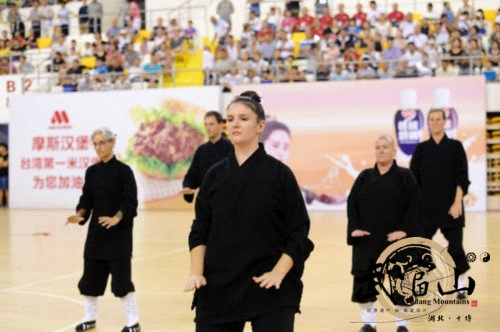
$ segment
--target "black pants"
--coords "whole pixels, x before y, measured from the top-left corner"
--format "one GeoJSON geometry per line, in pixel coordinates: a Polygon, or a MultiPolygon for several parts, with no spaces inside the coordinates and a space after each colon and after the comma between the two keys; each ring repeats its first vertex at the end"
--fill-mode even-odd
{"type": "Polygon", "coordinates": [[[41,22],[39,21],[33,21],[32,24],[32,28],[34,35],[36,41],[41,35],[41,22]]]}
{"type": "Polygon", "coordinates": [[[353,290],[351,298],[351,302],[362,303],[375,302],[377,299],[377,293],[375,280],[373,275],[367,271],[365,275],[360,275],[354,276],[353,285],[353,290]]]}
{"type": "MultiPolygon", "coordinates": [[[[253,332],[294,332],[294,320],[296,309],[293,307],[286,307],[284,308],[278,308],[271,312],[262,315],[250,320],[253,332]]],[[[209,325],[197,323],[196,326],[196,332],[242,332],[246,321],[238,321],[236,322],[227,323],[219,325],[209,325]]]]}
{"type": "MultiPolygon", "coordinates": [[[[468,264],[467,260],[463,246],[463,227],[457,227],[455,228],[441,229],[441,232],[444,236],[448,242],[448,252],[454,261],[459,274],[463,273],[470,269],[470,265],[468,264]]],[[[437,228],[431,228],[425,227],[423,237],[430,239],[434,236],[437,231],[437,228]]]]}
{"type": "Polygon", "coordinates": [[[84,262],[84,270],[83,275],[78,284],[79,289],[81,294],[87,296],[102,296],[104,293],[110,273],[112,277],[111,286],[112,293],[117,297],[122,297],[135,290],[134,286],[131,280],[131,259],[123,259],[110,261],[85,259],[84,262]]]}
{"type": "Polygon", "coordinates": [[[69,35],[69,25],[67,24],[62,24],[61,27],[62,34],[66,37],[69,35]]]}
{"type": "Polygon", "coordinates": [[[90,18],[89,21],[89,33],[94,33],[96,32],[101,33],[101,19],[97,18],[90,18]]]}

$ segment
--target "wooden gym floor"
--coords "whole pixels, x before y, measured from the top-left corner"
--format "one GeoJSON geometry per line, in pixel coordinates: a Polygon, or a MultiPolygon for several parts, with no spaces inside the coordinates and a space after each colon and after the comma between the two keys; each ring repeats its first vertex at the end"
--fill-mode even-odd
{"type": "MultiPolygon", "coordinates": [[[[87,226],[65,225],[65,219],[73,211],[25,210],[10,210],[0,208],[0,331],[72,331],[83,315],[82,299],[76,287],[84,266],[82,256],[87,226]]],[[[182,292],[189,270],[189,257],[187,238],[193,216],[193,211],[140,211],[135,223],[134,238],[133,279],[136,287],[142,331],[170,331],[175,332],[194,331],[193,313],[190,309],[192,294],[182,292]]],[[[305,287],[301,308],[302,314],[296,316],[296,332],[358,331],[360,318],[358,306],[350,301],[352,282],[350,271],[351,248],[346,245],[346,217],[344,212],[311,213],[311,238],[317,246],[307,263],[303,280],[305,287]]],[[[476,281],[476,289],[470,298],[478,301],[478,306],[450,306],[443,309],[443,322],[428,322],[426,317],[419,322],[411,321],[409,327],[410,331],[428,332],[437,331],[499,331],[500,321],[500,213],[467,213],[464,244],[467,251],[474,252],[477,256],[486,251],[492,256],[488,263],[477,260],[471,264],[470,276],[476,281]],[[471,322],[464,321],[465,315],[470,315],[471,322]]],[[[100,302],[97,332],[120,331],[126,321],[120,301],[113,296],[108,287],[100,302]]],[[[377,332],[396,331],[395,323],[377,325],[377,332]]],[[[442,235],[438,234],[434,240],[445,246],[442,235]]]]}

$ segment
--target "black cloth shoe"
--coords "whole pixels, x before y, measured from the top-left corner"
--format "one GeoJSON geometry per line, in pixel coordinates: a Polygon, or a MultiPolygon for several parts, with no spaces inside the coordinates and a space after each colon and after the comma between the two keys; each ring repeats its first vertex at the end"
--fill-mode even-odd
{"type": "Polygon", "coordinates": [[[141,327],[140,327],[139,323],[136,324],[130,327],[126,326],[122,329],[122,332],[139,332],[141,331],[141,327]]]}
{"type": "Polygon", "coordinates": [[[465,292],[458,292],[457,297],[458,300],[463,300],[467,298],[465,297],[467,297],[465,292]]]}
{"type": "Polygon", "coordinates": [[[399,326],[397,329],[397,332],[408,332],[410,331],[406,328],[408,327],[403,326],[399,326]]]}
{"type": "Polygon", "coordinates": [[[365,324],[361,329],[360,332],[376,332],[376,328],[374,328],[370,325],[369,324],[365,324]]]}
{"type": "Polygon", "coordinates": [[[81,332],[86,331],[92,329],[94,329],[96,326],[96,322],[95,320],[93,321],[89,321],[78,324],[75,328],[75,331],[77,332],[81,332]]]}

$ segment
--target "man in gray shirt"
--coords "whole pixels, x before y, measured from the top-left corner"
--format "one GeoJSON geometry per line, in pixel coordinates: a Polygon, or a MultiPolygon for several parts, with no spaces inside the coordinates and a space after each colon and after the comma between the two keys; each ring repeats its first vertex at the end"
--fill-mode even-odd
{"type": "Polygon", "coordinates": [[[399,47],[395,46],[393,40],[395,39],[392,37],[388,37],[387,40],[387,47],[382,53],[382,59],[385,61],[389,62],[389,68],[393,70],[397,67],[397,62],[402,55],[402,51],[399,47]]]}
{"type": "Polygon", "coordinates": [[[276,49],[276,41],[274,40],[272,35],[268,34],[264,35],[263,39],[258,45],[258,49],[262,55],[263,59],[270,61],[273,57],[274,53],[276,49]]]}
{"type": "Polygon", "coordinates": [[[217,13],[220,17],[222,19],[229,23],[231,26],[231,16],[234,12],[234,7],[231,1],[229,0],[221,0],[218,5],[217,8],[217,13]]]}
{"type": "Polygon", "coordinates": [[[103,15],[103,8],[101,3],[96,0],[92,0],[92,1],[88,6],[89,27],[89,31],[90,33],[94,33],[96,32],[101,33],[101,19],[103,15]]]}

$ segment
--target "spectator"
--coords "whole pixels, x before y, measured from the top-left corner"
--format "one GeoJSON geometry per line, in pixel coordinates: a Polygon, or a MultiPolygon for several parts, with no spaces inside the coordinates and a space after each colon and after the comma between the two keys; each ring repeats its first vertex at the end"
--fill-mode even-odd
{"type": "Polygon", "coordinates": [[[96,59],[96,65],[94,69],[94,74],[98,75],[101,74],[106,74],[108,73],[108,69],[103,60],[99,59],[96,59]]]}
{"type": "Polygon", "coordinates": [[[243,83],[243,77],[240,73],[238,69],[238,68],[233,67],[224,75],[223,86],[231,90],[233,86],[240,85],[243,83]]]}
{"type": "Polygon", "coordinates": [[[275,33],[274,35],[274,30],[269,26],[268,22],[264,20],[263,22],[262,20],[262,26],[260,30],[257,32],[258,41],[264,40],[263,39],[265,35],[270,35],[274,40],[275,33]]]}
{"type": "Polygon", "coordinates": [[[215,81],[220,77],[223,77],[228,70],[233,66],[233,62],[229,60],[229,55],[226,47],[217,47],[216,50],[214,60],[214,66],[215,76],[213,77],[215,81]]]}
{"type": "Polygon", "coordinates": [[[112,58],[116,58],[120,61],[120,65],[123,60],[123,54],[119,52],[115,44],[110,44],[108,53],[106,51],[105,61],[107,65],[111,64],[111,61],[114,59],[112,58]]]}
{"type": "Polygon", "coordinates": [[[5,29],[4,31],[3,29],[2,34],[1,40],[5,41],[5,43],[8,43],[10,40],[9,36],[8,38],[8,33],[5,29]]]}
{"type": "Polygon", "coordinates": [[[231,16],[234,12],[234,7],[231,1],[229,0],[222,0],[218,3],[216,11],[219,16],[219,18],[225,21],[229,24],[229,27],[231,27],[231,16]]]}
{"type": "Polygon", "coordinates": [[[121,29],[118,25],[118,20],[119,19],[115,18],[112,20],[112,24],[111,26],[108,30],[107,35],[108,39],[116,36],[120,33],[121,29]]]}
{"type": "Polygon", "coordinates": [[[10,61],[8,57],[4,57],[0,58],[0,74],[15,74],[17,73],[17,69],[10,61]]]}
{"type": "Polygon", "coordinates": [[[81,75],[83,72],[84,67],[81,64],[80,66],[80,61],[77,59],[71,62],[72,65],[71,66],[67,71],[67,75],[81,75]]]}
{"type": "Polygon", "coordinates": [[[483,72],[484,77],[485,75],[486,82],[492,82],[496,81],[498,76],[497,72],[493,69],[493,65],[492,65],[491,61],[487,60],[486,62],[485,69],[483,72]]]}
{"type": "Polygon", "coordinates": [[[350,44],[347,44],[346,47],[343,57],[344,63],[346,63],[346,67],[350,72],[354,72],[357,71],[358,66],[357,62],[359,61],[360,57],[360,55],[356,52],[355,51],[354,46],[350,44]]]}
{"type": "Polygon", "coordinates": [[[260,4],[261,0],[247,0],[247,1],[250,5],[250,12],[254,12],[255,13],[257,17],[260,17],[260,4]]]}
{"type": "Polygon", "coordinates": [[[277,49],[280,53],[280,58],[285,59],[291,55],[293,55],[294,45],[293,41],[289,40],[286,33],[284,31],[280,31],[279,33],[278,31],[278,36],[276,46],[276,51],[277,49]]]}
{"type": "Polygon", "coordinates": [[[412,42],[408,42],[407,47],[407,49],[401,58],[402,59],[407,61],[408,63],[408,67],[411,69],[415,69],[415,70],[420,66],[422,65],[423,57],[422,58],[422,53],[418,51],[414,43],[412,42]]]}
{"type": "Polygon", "coordinates": [[[375,70],[371,67],[369,62],[370,58],[363,56],[362,61],[360,64],[356,74],[356,78],[359,79],[372,79],[377,77],[375,70]]]}
{"type": "Polygon", "coordinates": [[[260,19],[253,13],[251,12],[249,15],[249,19],[248,23],[250,26],[251,31],[255,34],[257,34],[262,28],[262,23],[260,19]]]}
{"type": "Polygon", "coordinates": [[[41,3],[39,9],[39,14],[41,18],[41,37],[49,37],[50,35],[50,29],[52,25],[52,20],[54,17],[54,13],[52,9],[48,4],[48,0],[41,0],[41,3]]]}
{"type": "Polygon", "coordinates": [[[495,41],[500,41],[500,23],[495,23],[495,25],[494,30],[489,39],[490,44],[494,42],[495,41]]]}
{"type": "Polygon", "coordinates": [[[15,2],[9,5],[9,9],[7,17],[7,20],[10,24],[10,30],[13,36],[15,34],[14,33],[18,31],[24,39],[25,35],[25,26],[21,16],[19,12],[19,8],[15,2]]]}
{"type": "Polygon", "coordinates": [[[459,14],[459,19],[457,23],[457,27],[460,32],[461,37],[469,37],[469,31],[473,24],[468,13],[469,12],[464,11],[460,16],[459,14]]]}
{"type": "Polygon", "coordinates": [[[461,38],[455,37],[457,38],[452,38],[450,50],[448,51],[448,55],[450,63],[459,67],[459,73],[464,74],[468,73],[469,69],[469,60],[466,58],[467,54],[463,47],[461,38]]]}
{"type": "Polygon", "coordinates": [[[78,12],[79,24],[80,34],[85,34],[89,32],[89,22],[88,9],[87,0],[83,0],[83,3],[78,12]]]}
{"type": "Polygon", "coordinates": [[[258,51],[261,53],[263,58],[268,61],[272,59],[274,52],[276,49],[276,42],[271,35],[265,35],[263,39],[259,43],[258,47],[258,51]]]}
{"type": "Polygon", "coordinates": [[[197,30],[196,29],[193,25],[193,21],[192,20],[188,20],[188,24],[187,28],[184,29],[183,34],[184,38],[189,41],[191,42],[194,39],[197,34],[197,30]]]}
{"type": "Polygon", "coordinates": [[[374,43],[373,41],[368,43],[364,53],[362,57],[364,62],[365,61],[366,61],[370,64],[369,65],[374,71],[376,74],[378,67],[378,65],[381,60],[381,56],[379,52],[375,49],[375,41],[374,43]]]}
{"type": "Polygon", "coordinates": [[[77,88],[78,91],[92,91],[93,89],[93,83],[91,79],[91,77],[89,73],[84,73],[83,76],[83,80],[80,81],[77,88]]]}
{"type": "Polygon", "coordinates": [[[210,20],[212,24],[214,32],[213,42],[218,41],[218,45],[225,45],[225,40],[230,28],[230,27],[229,23],[222,19],[218,19],[218,20],[214,17],[212,16],[210,20]]]}
{"type": "Polygon", "coordinates": [[[78,87],[77,78],[77,76],[75,75],[66,75],[62,83],[63,91],[64,92],[76,92],[78,87]]]}
{"type": "Polygon", "coordinates": [[[39,2],[35,0],[33,8],[30,11],[30,13],[28,17],[28,21],[31,21],[31,28],[33,31],[33,35],[34,33],[35,40],[41,37],[41,19],[42,19],[39,12],[39,2]]]}
{"type": "Polygon", "coordinates": [[[436,76],[456,76],[459,74],[459,70],[458,66],[454,65],[448,60],[442,60],[441,64],[442,65],[437,68],[436,72],[436,76]]]}
{"type": "Polygon", "coordinates": [[[390,22],[387,19],[386,15],[384,13],[380,13],[379,21],[375,24],[375,31],[376,31],[385,37],[392,35],[392,26],[390,22]]]}
{"type": "Polygon", "coordinates": [[[34,67],[30,62],[26,61],[26,57],[25,55],[21,55],[19,59],[19,63],[18,68],[19,68],[18,72],[21,74],[30,74],[34,72],[34,67]]]}
{"type": "Polygon", "coordinates": [[[314,17],[310,15],[309,14],[308,9],[309,8],[305,7],[302,10],[302,15],[298,18],[297,23],[297,30],[300,31],[305,31],[309,28],[310,28],[314,21],[314,17]]]}
{"type": "Polygon", "coordinates": [[[459,8],[457,12],[457,16],[458,16],[466,12],[470,17],[472,17],[474,12],[474,8],[468,3],[470,1],[466,0],[461,0],[463,1],[463,5],[459,8]]]}
{"type": "Polygon", "coordinates": [[[326,6],[322,8],[322,12],[320,18],[319,17],[319,22],[321,29],[326,30],[328,29],[331,33],[331,28],[333,24],[333,18],[330,13],[329,7],[327,6],[326,6]]]}
{"type": "Polygon", "coordinates": [[[111,83],[115,83],[120,75],[124,73],[124,69],[122,65],[122,61],[115,55],[110,59],[109,64],[107,67],[111,82],[111,83]]]}
{"type": "Polygon", "coordinates": [[[254,69],[248,69],[246,75],[244,75],[242,82],[242,84],[259,84],[261,83],[261,79],[257,74],[256,70],[254,69]]]}
{"type": "Polygon", "coordinates": [[[431,35],[423,49],[423,54],[427,55],[428,59],[428,66],[432,73],[432,76],[435,76],[438,67],[439,61],[440,58],[442,53],[441,48],[439,48],[436,44],[435,36],[431,35]]]}
{"type": "Polygon", "coordinates": [[[113,87],[114,87],[115,90],[126,90],[131,89],[131,85],[126,74],[121,74],[115,82],[113,87]]]}
{"type": "Polygon", "coordinates": [[[352,33],[348,33],[348,29],[342,29],[339,34],[335,42],[335,43],[339,48],[342,52],[344,52],[348,45],[354,45],[357,40],[354,34],[352,33]]]}
{"type": "Polygon", "coordinates": [[[291,15],[297,19],[299,17],[300,9],[300,0],[285,0],[285,10],[286,10],[290,11],[291,15]]]}
{"type": "Polygon", "coordinates": [[[170,41],[170,45],[174,53],[179,53],[177,54],[183,53],[185,49],[184,40],[183,35],[182,37],[181,32],[180,30],[176,30],[174,34],[174,36],[170,41]]]}
{"type": "Polygon", "coordinates": [[[242,51],[240,57],[236,62],[236,66],[242,76],[245,76],[249,68],[250,69],[255,69],[255,63],[252,58],[251,60],[249,57],[248,53],[246,51],[242,51]]]}
{"type": "Polygon", "coordinates": [[[454,22],[454,15],[449,1],[445,1],[443,4],[443,7],[442,14],[446,16],[447,22],[449,22],[451,24],[455,23],[454,22]]]}
{"type": "Polygon", "coordinates": [[[414,29],[414,33],[408,36],[407,40],[409,41],[407,42],[413,42],[418,50],[422,50],[423,48],[426,44],[428,40],[427,36],[421,32],[421,27],[417,24],[414,29]]]}
{"type": "Polygon", "coordinates": [[[421,21],[420,28],[421,26],[421,32],[427,36],[427,38],[430,34],[431,30],[430,24],[429,26],[429,22],[426,18],[422,18],[421,21]]]}
{"type": "Polygon", "coordinates": [[[122,29],[119,34],[117,38],[117,40],[118,50],[121,52],[125,52],[127,48],[128,45],[130,44],[134,45],[132,36],[130,34],[129,35],[125,29],[122,29]]]}
{"type": "Polygon", "coordinates": [[[434,24],[439,21],[440,17],[440,15],[438,12],[434,10],[433,4],[434,3],[430,2],[427,4],[426,11],[420,16],[424,19],[425,19],[432,24],[434,24]]]}
{"type": "Polygon", "coordinates": [[[65,61],[60,52],[55,52],[52,62],[52,64],[48,69],[53,72],[59,72],[60,68],[65,64],[65,61]]]}
{"type": "Polygon", "coordinates": [[[89,27],[89,31],[90,33],[94,33],[96,32],[100,34],[101,32],[101,21],[103,14],[103,8],[101,3],[96,0],[92,0],[92,1],[88,6],[89,27]]]}
{"type": "Polygon", "coordinates": [[[125,53],[123,55],[125,67],[131,67],[137,58],[138,59],[140,60],[140,54],[136,51],[135,51],[133,43],[128,43],[130,44],[127,44],[125,53]]]}
{"type": "Polygon", "coordinates": [[[128,0],[129,4],[128,16],[132,21],[132,26],[134,33],[134,35],[138,33],[138,32],[141,28],[141,12],[139,4],[136,1],[132,0],[128,0]]]}
{"type": "Polygon", "coordinates": [[[469,41],[469,45],[468,54],[473,57],[475,59],[471,59],[472,63],[472,68],[474,72],[474,74],[480,73],[482,70],[484,53],[481,47],[480,47],[477,39],[472,39],[469,41]]]}
{"type": "Polygon", "coordinates": [[[269,8],[271,9],[267,15],[266,19],[269,24],[269,25],[273,30],[276,35],[279,26],[281,26],[282,18],[281,8],[273,6],[269,8]]]}
{"type": "Polygon", "coordinates": [[[93,90],[96,91],[109,91],[113,89],[112,85],[109,81],[107,75],[104,73],[100,73],[95,76],[94,81],[93,90]]]}
{"type": "Polygon", "coordinates": [[[10,53],[11,60],[15,62],[19,61],[19,57],[22,55],[25,48],[25,45],[23,45],[19,44],[19,40],[14,38],[11,40],[10,53]]]}
{"type": "Polygon", "coordinates": [[[204,78],[204,85],[211,85],[213,77],[214,61],[214,56],[212,52],[211,51],[210,46],[206,45],[205,45],[203,49],[202,68],[203,68],[204,78]]]}
{"type": "Polygon", "coordinates": [[[275,81],[275,77],[274,77],[269,69],[268,69],[264,71],[263,70],[260,81],[261,84],[265,84],[274,83],[275,81]]]}
{"type": "Polygon", "coordinates": [[[355,21],[357,26],[360,26],[366,22],[368,17],[367,13],[363,12],[362,7],[363,6],[359,3],[357,4],[356,5],[356,12],[353,16],[353,18],[355,21]]]}
{"type": "Polygon", "coordinates": [[[163,19],[162,17],[158,17],[157,20],[157,24],[158,25],[154,26],[151,38],[151,40],[155,40],[153,39],[158,35],[160,30],[165,30],[166,32],[166,28],[163,23],[163,19]]]}
{"type": "Polygon", "coordinates": [[[96,59],[101,61],[104,63],[106,62],[107,54],[104,44],[101,41],[96,47],[96,49],[93,55],[96,59]]]}
{"type": "Polygon", "coordinates": [[[281,22],[281,27],[286,33],[290,33],[296,30],[297,19],[293,16],[291,11],[287,10],[285,13],[283,20],[281,22]]]}
{"type": "Polygon", "coordinates": [[[143,77],[145,81],[149,83],[147,87],[157,87],[159,84],[160,80],[160,76],[162,72],[163,69],[159,61],[158,55],[154,52],[151,57],[151,62],[145,65],[143,69],[144,71],[143,77]]]}
{"type": "Polygon", "coordinates": [[[500,60],[500,41],[496,40],[492,40],[490,48],[489,47],[487,58],[490,63],[491,61],[492,67],[496,70],[500,69],[499,68],[500,60]]]}
{"type": "Polygon", "coordinates": [[[334,17],[334,19],[338,22],[339,26],[339,27],[343,28],[346,27],[349,21],[349,15],[345,13],[345,7],[343,3],[339,3],[338,7],[338,11],[339,11],[334,17]]]}
{"type": "Polygon", "coordinates": [[[367,13],[367,19],[370,23],[370,26],[372,27],[376,26],[375,25],[378,21],[380,16],[383,12],[382,10],[378,8],[376,1],[372,0],[369,3],[369,7],[370,7],[367,13]]]}
{"type": "MultiPolygon", "coordinates": [[[[356,36],[363,30],[361,27],[361,26],[356,25],[356,21],[354,18],[349,21],[348,25],[345,29],[347,32],[352,38],[356,36]]],[[[343,28],[342,30],[344,30],[343,28]]]]}
{"type": "Polygon", "coordinates": [[[255,65],[256,75],[259,76],[261,75],[263,71],[267,70],[269,67],[269,62],[263,59],[261,53],[257,51],[258,52],[255,52],[253,59],[254,59],[255,65]]]}
{"type": "Polygon", "coordinates": [[[33,28],[29,29],[28,34],[26,37],[25,41],[27,49],[34,49],[38,48],[37,39],[39,39],[35,36],[33,28]]]}
{"type": "MultiPolygon", "coordinates": [[[[232,62],[234,62],[238,60],[240,51],[237,43],[234,42],[234,39],[232,35],[228,35],[227,38],[227,43],[226,48],[228,52],[229,60],[232,62]]],[[[247,52],[250,52],[250,49],[248,49],[247,52]]],[[[252,37],[255,38],[255,37],[256,36],[252,37]]]]}
{"type": "Polygon", "coordinates": [[[392,11],[387,15],[388,20],[390,21],[392,25],[398,27],[400,23],[404,20],[405,16],[403,12],[399,11],[399,7],[398,3],[393,3],[392,7],[392,11]]]}
{"type": "Polygon", "coordinates": [[[93,56],[93,52],[91,43],[89,42],[85,42],[83,47],[80,51],[80,55],[83,57],[89,57],[93,56]]]}
{"type": "Polygon", "coordinates": [[[64,0],[61,3],[61,7],[57,12],[58,24],[61,28],[62,33],[65,37],[69,35],[69,24],[70,14],[71,14],[68,8],[66,8],[66,1],[64,0]]]}
{"type": "Polygon", "coordinates": [[[487,20],[485,19],[483,10],[482,9],[478,9],[475,16],[473,20],[473,26],[477,27],[478,33],[482,36],[486,36],[490,34],[491,32],[492,27],[491,23],[487,20]]]}
{"type": "Polygon", "coordinates": [[[54,55],[56,53],[60,53],[62,57],[66,57],[68,55],[69,51],[69,49],[65,42],[66,41],[64,36],[60,36],[57,40],[55,44],[54,42],[51,47],[52,49],[52,55],[54,55]]]}
{"type": "Polygon", "coordinates": [[[9,196],[8,168],[8,145],[5,143],[0,143],[0,207],[2,207],[5,198],[5,206],[8,206],[9,196]]]}
{"type": "Polygon", "coordinates": [[[288,75],[284,76],[280,81],[281,82],[305,82],[306,80],[305,74],[300,71],[299,72],[298,66],[294,65],[293,65],[288,75]]]}
{"type": "Polygon", "coordinates": [[[403,37],[407,39],[410,35],[414,33],[415,29],[418,24],[417,22],[413,20],[413,14],[410,12],[408,12],[405,17],[405,20],[400,23],[399,27],[402,31],[402,33],[403,37]]]}
{"type": "Polygon", "coordinates": [[[418,72],[416,68],[417,67],[413,67],[409,66],[409,63],[407,59],[403,57],[398,62],[398,64],[395,70],[395,74],[394,75],[395,78],[414,77],[418,77],[418,72]]]}

